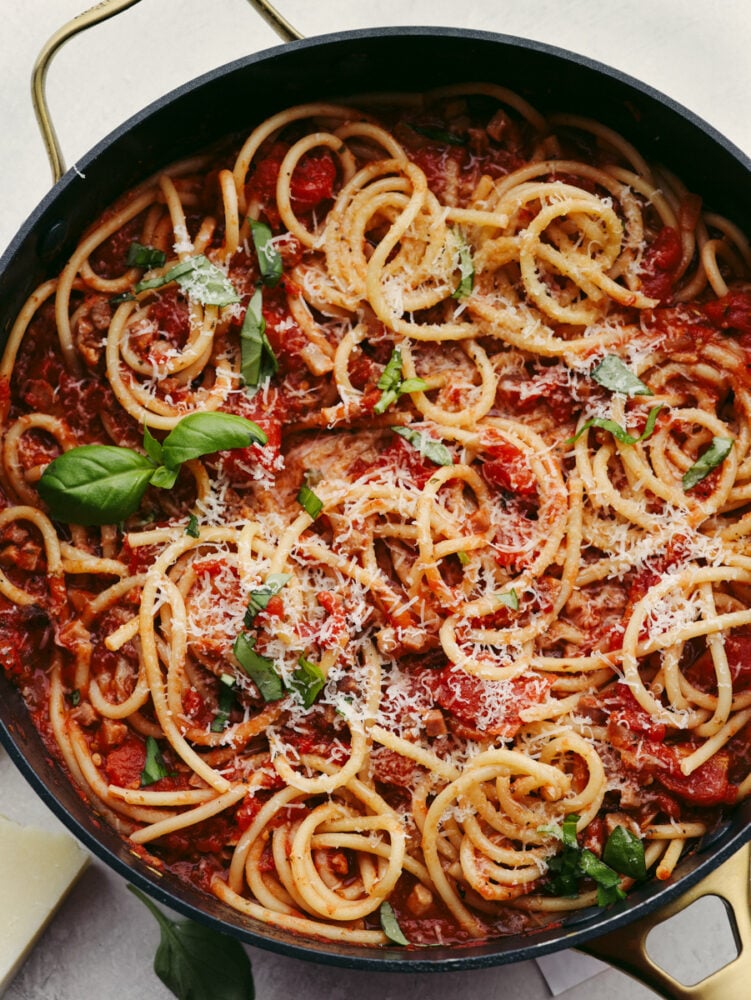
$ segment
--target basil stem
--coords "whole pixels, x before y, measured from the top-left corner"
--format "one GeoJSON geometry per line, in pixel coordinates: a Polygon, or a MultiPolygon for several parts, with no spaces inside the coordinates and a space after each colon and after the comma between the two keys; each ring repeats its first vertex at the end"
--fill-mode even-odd
{"type": "Polygon", "coordinates": [[[226,306],[240,301],[240,297],[224,272],[202,255],[197,255],[175,265],[162,275],[139,282],[134,289],[135,293],[156,289],[175,281],[190,298],[205,305],[226,306]]]}
{"type": "Polygon", "coordinates": [[[631,396],[642,395],[653,395],[652,390],[633,373],[617,355],[606,355],[603,359],[591,372],[591,377],[605,388],[631,396]]]}
{"type": "Polygon", "coordinates": [[[274,244],[270,227],[263,223],[253,220],[249,220],[250,228],[262,278],[265,285],[272,287],[276,286],[282,277],[283,269],[282,257],[274,244]]]}
{"type": "Polygon", "coordinates": [[[267,377],[276,374],[279,368],[279,364],[265,331],[266,325],[262,312],[262,289],[258,287],[249,302],[240,332],[241,356],[241,377],[246,385],[256,387],[267,377]]]}
{"type": "Polygon", "coordinates": [[[146,741],[146,760],[141,776],[140,783],[141,787],[145,787],[171,775],[163,758],[157,742],[153,737],[149,736],[146,741]]]}
{"type": "Polygon", "coordinates": [[[438,466],[449,466],[454,464],[453,456],[447,447],[441,442],[437,441],[418,431],[405,427],[395,426],[390,429],[403,438],[416,449],[421,455],[438,466]]]}
{"type": "Polygon", "coordinates": [[[710,472],[721,464],[730,452],[734,442],[733,438],[713,437],[711,445],[707,449],[682,477],[682,483],[684,491],[690,490],[706,477],[710,472]]]}
{"type": "Polygon", "coordinates": [[[264,700],[268,702],[277,701],[284,697],[285,692],[282,680],[276,671],[274,661],[255,652],[255,638],[240,632],[235,642],[233,648],[234,655],[242,668],[254,682],[264,700]]]}
{"type": "Polygon", "coordinates": [[[251,963],[240,942],[191,920],[174,921],[169,918],[143,893],[131,885],[127,888],[145,905],[157,921],[160,931],[160,942],[155,955],[153,967],[157,976],[178,1000],[255,1000],[255,994],[251,963]]]}

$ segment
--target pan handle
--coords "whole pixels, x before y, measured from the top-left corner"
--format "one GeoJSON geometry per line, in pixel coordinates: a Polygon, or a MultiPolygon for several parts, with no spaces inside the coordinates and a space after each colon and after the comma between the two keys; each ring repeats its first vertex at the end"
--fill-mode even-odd
{"type": "Polygon", "coordinates": [[[631,924],[587,943],[581,950],[618,968],[637,979],[669,1000],[727,1000],[732,997],[747,997],[751,978],[751,884],[750,879],[751,845],[747,845],[718,868],[674,902],[631,924]],[[647,938],[651,930],[668,918],[677,914],[697,900],[708,895],[719,896],[728,911],[739,955],[728,964],[693,986],[687,986],[679,982],[651,959],[646,948],[647,938]]]}
{"type": "MultiPolygon", "coordinates": [[[[63,156],[49,110],[46,94],[46,79],[49,66],[58,49],[68,40],[80,32],[105,21],[135,5],[140,0],[102,0],[98,4],[78,15],[58,29],[48,40],[42,49],[35,63],[32,74],[32,100],[36,117],[50,164],[54,182],[59,181],[65,171],[63,156]]],[[[284,41],[298,40],[303,37],[275,8],[268,0],[247,0],[284,41]]]]}

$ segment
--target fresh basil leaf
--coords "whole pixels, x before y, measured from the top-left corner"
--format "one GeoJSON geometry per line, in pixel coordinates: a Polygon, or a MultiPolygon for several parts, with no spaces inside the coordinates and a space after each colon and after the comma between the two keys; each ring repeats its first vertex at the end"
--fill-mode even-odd
{"type": "Polygon", "coordinates": [[[653,395],[653,391],[631,371],[617,355],[606,355],[603,359],[591,372],[591,377],[605,388],[631,396],[644,395],[653,395]]]}
{"type": "Polygon", "coordinates": [[[144,425],[143,443],[144,449],[151,460],[158,466],[162,464],[162,448],[161,444],[151,433],[148,427],[144,425]]]}
{"type": "Polygon", "coordinates": [[[500,593],[495,595],[499,602],[504,605],[515,611],[519,610],[519,602],[518,595],[514,588],[512,588],[508,591],[500,593]]]}
{"type": "Polygon", "coordinates": [[[604,888],[612,888],[620,884],[620,876],[608,865],[602,861],[592,852],[585,848],[580,853],[579,865],[582,875],[591,879],[604,888]]]}
{"type": "Polygon", "coordinates": [[[454,227],[453,232],[457,244],[459,255],[460,282],[451,297],[457,300],[463,300],[470,295],[474,287],[475,269],[471,249],[460,229],[454,227]]]}
{"type": "Polygon", "coordinates": [[[183,417],[163,441],[162,446],[162,460],[167,469],[177,469],[183,462],[223,450],[246,447],[254,443],[265,445],[268,437],[255,423],[239,415],[222,412],[207,411],[192,413],[183,417]]]}
{"type": "Polygon", "coordinates": [[[188,521],[185,531],[185,533],[191,537],[196,538],[200,538],[200,528],[198,520],[195,514],[191,514],[188,521]]]}
{"type": "Polygon", "coordinates": [[[233,646],[233,652],[241,667],[251,678],[266,702],[276,701],[284,697],[284,687],[281,678],[276,671],[273,660],[256,653],[254,649],[255,639],[240,632],[233,646]]]}
{"type": "Polygon", "coordinates": [[[572,445],[591,427],[601,428],[609,432],[620,442],[627,445],[631,445],[648,439],[654,431],[658,414],[662,408],[661,404],[650,409],[644,431],[638,436],[633,436],[613,420],[602,418],[593,418],[585,422],[574,435],[565,442],[566,446],[572,445]]]}
{"type": "Polygon", "coordinates": [[[606,842],[603,852],[603,861],[617,872],[635,879],[641,879],[646,877],[646,867],[644,847],[641,839],[632,832],[622,825],[617,825],[613,830],[606,842]]]}
{"type": "Polygon", "coordinates": [[[226,306],[240,301],[240,297],[224,272],[201,254],[175,265],[162,275],[139,282],[134,289],[137,295],[143,291],[159,288],[176,280],[182,290],[192,299],[206,305],[226,306]]]}
{"type": "Polygon", "coordinates": [[[270,574],[263,585],[258,589],[251,591],[244,620],[245,627],[251,627],[254,619],[258,613],[266,609],[272,596],[277,595],[291,578],[291,574],[270,574]]]}
{"type": "Polygon", "coordinates": [[[574,848],[578,848],[577,827],[580,817],[578,814],[569,814],[565,817],[561,827],[561,836],[560,838],[565,846],[574,848]]]}
{"type": "Polygon", "coordinates": [[[428,387],[427,383],[424,379],[417,377],[404,380],[400,384],[398,390],[398,396],[420,391],[425,391],[428,387]]]}
{"type": "Polygon", "coordinates": [[[246,385],[256,387],[267,377],[276,374],[279,368],[279,364],[265,331],[266,325],[262,312],[262,289],[258,287],[249,302],[240,332],[241,356],[241,377],[246,385]]]}
{"type": "Polygon", "coordinates": [[[441,128],[428,125],[420,125],[410,124],[412,130],[425,137],[433,141],[455,146],[465,146],[468,142],[464,137],[460,136],[441,128]]]}
{"type": "Polygon", "coordinates": [[[149,483],[156,487],[164,489],[171,489],[174,485],[179,474],[179,466],[173,469],[169,469],[164,466],[159,466],[154,472],[149,483]]]}
{"type": "Polygon", "coordinates": [[[190,920],[173,921],[166,916],[147,896],[133,886],[128,884],[128,889],[149,909],[159,925],[161,938],[154,960],[154,972],[178,1000],[256,1000],[250,960],[240,942],[190,920]]]}
{"type": "Polygon", "coordinates": [[[711,445],[707,449],[682,477],[682,483],[684,491],[690,490],[706,477],[710,472],[721,464],[730,452],[734,442],[733,438],[713,437],[711,445]]]}
{"type": "Polygon", "coordinates": [[[302,485],[297,496],[297,501],[304,509],[309,516],[314,520],[320,515],[324,505],[322,500],[306,485],[302,485]]]}
{"type": "Polygon", "coordinates": [[[127,265],[132,267],[155,268],[162,267],[166,262],[166,253],[153,247],[135,241],[130,244],[127,252],[126,261],[127,265]]]}
{"type": "Polygon", "coordinates": [[[171,773],[166,766],[157,742],[153,737],[149,736],[146,741],[146,759],[144,768],[141,774],[140,783],[141,787],[145,787],[154,783],[165,777],[169,777],[171,773]]]}
{"type": "Polygon", "coordinates": [[[326,679],[321,669],[318,665],[308,660],[302,654],[298,660],[298,668],[294,673],[288,687],[299,694],[306,709],[310,708],[325,685],[326,679]]]}
{"type": "Polygon", "coordinates": [[[599,907],[604,908],[613,904],[626,898],[626,892],[618,885],[604,887],[598,884],[597,893],[597,903],[599,907]]]}
{"type": "Polygon", "coordinates": [[[449,466],[454,464],[454,460],[450,451],[443,443],[430,438],[420,432],[406,427],[395,426],[390,429],[403,438],[410,444],[417,449],[422,456],[439,466],[449,466]]]}
{"type": "Polygon", "coordinates": [[[272,287],[276,286],[282,277],[283,269],[283,263],[280,253],[274,244],[271,229],[266,224],[253,220],[249,220],[252,237],[264,285],[272,287]]]}
{"type": "Polygon", "coordinates": [[[39,494],[48,506],[52,518],[80,525],[99,525],[114,524],[123,521],[136,511],[155,470],[150,459],[130,449],[106,445],[84,445],[70,450],[55,458],[45,469],[38,483],[39,494]]]}
{"type": "Polygon", "coordinates": [[[227,725],[231,711],[233,707],[235,698],[234,693],[235,679],[230,675],[226,674],[222,674],[220,678],[218,701],[218,710],[216,715],[210,726],[211,732],[223,732],[227,725]]]}
{"type": "Polygon", "coordinates": [[[379,916],[381,927],[384,933],[389,940],[396,944],[404,946],[408,946],[410,943],[402,931],[400,927],[395,914],[393,908],[389,902],[384,901],[379,908],[379,916]]]}

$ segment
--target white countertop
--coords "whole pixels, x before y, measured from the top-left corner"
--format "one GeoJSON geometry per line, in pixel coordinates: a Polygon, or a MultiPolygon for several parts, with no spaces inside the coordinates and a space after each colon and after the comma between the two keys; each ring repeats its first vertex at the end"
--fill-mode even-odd
{"type": "MultiPolygon", "coordinates": [[[[391,24],[426,24],[476,28],[540,40],[587,55],[638,77],[696,112],[751,155],[751,4],[742,0],[598,0],[527,0],[507,4],[494,0],[379,0],[378,4],[352,0],[278,0],[279,9],[304,35],[391,24]]],[[[124,119],[171,88],[232,59],[277,44],[278,39],[243,0],[143,0],[136,7],[68,43],[53,63],[48,82],[51,108],[68,164],[124,119]]],[[[166,1000],[170,995],[150,969],[158,937],[155,921],[125,889],[125,882],[96,860],[78,883],[5,996],[10,1000],[92,1000],[115,995],[121,1000],[166,1000]]],[[[82,10],[87,0],[3,0],[0,57],[4,83],[0,95],[0,251],[49,188],[49,170],[32,112],[29,91],[30,70],[42,44],[66,20],[82,10]]],[[[541,1000],[551,994],[537,965],[531,962],[480,971],[436,975],[362,973],[316,966],[250,948],[258,1000],[281,1000],[297,994],[307,1000],[400,1000],[453,1000],[463,992],[476,1000],[541,1000]]],[[[704,956],[719,954],[728,938],[715,909],[689,913],[679,933],[665,932],[664,959],[683,968],[692,959],[699,977],[711,967],[704,956]]],[[[60,827],[0,750],[0,812],[17,821],[52,828],[60,827]]],[[[608,970],[560,996],[578,1000],[642,1000],[655,994],[617,972],[608,970]]]]}

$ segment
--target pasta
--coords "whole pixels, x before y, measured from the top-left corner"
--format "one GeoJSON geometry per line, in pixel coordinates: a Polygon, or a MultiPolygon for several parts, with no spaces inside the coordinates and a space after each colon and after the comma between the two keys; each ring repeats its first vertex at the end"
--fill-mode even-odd
{"type": "Polygon", "coordinates": [[[494,85],[470,84],[435,92],[293,107],[261,123],[250,136],[171,167],[126,195],[84,234],[65,268],[33,292],[10,333],[0,371],[2,422],[0,543],[0,654],[49,747],[91,804],[153,866],[171,868],[247,917],[306,936],[366,945],[460,943],[532,928],[583,906],[616,904],[641,877],[670,878],[681,856],[751,790],[751,391],[751,252],[743,234],[605,125],[567,114],[544,117],[516,94],[494,85]]]}

